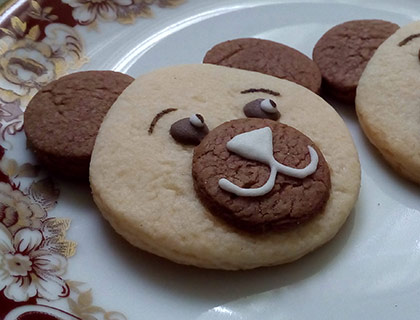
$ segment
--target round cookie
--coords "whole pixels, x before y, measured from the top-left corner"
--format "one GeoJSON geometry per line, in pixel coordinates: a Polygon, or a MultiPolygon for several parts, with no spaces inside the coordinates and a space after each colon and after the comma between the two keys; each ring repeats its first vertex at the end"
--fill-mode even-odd
{"type": "Polygon", "coordinates": [[[74,73],[63,77],[50,83],[44,87],[32,98],[24,114],[25,123],[24,128],[28,143],[40,161],[51,170],[63,176],[79,179],[88,179],[90,157],[98,130],[106,113],[119,95],[134,79],[128,75],[111,71],[87,71],[74,73]]]}
{"type": "Polygon", "coordinates": [[[318,94],[321,86],[321,74],[316,64],[308,57],[295,49],[279,43],[267,40],[252,38],[241,38],[223,42],[216,45],[206,53],[202,63],[214,64],[246,70],[258,72],[284,79],[297,83],[318,94]]]}
{"type": "Polygon", "coordinates": [[[353,20],[338,25],[327,31],[319,40],[316,44],[313,51],[313,60],[318,66],[321,72],[323,80],[322,85],[326,92],[345,102],[353,103],[355,98],[356,88],[361,75],[369,60],[372,56],[379,45],[399,28],[399,26],[391,22],[380,20],[353,20]]]}
{"type": "Polygon", "coordinates": [[[176,66],[158,70],[140,77],[122,93],[108,113],[99,131],[92,156],[90,168],[90,180],[94,201],[113,228],[133,245],[176,262],[208,268],[229,269],[247,269],[284,263],[295,260],[312,251],[328,241],[336,234],[347,218],[357,198],[360,184],[360,168],[357,152],[345,124],[333,108],[321,98],[303,87],[288,81],[254,72],[206,64],[176,66]],[[259,98],[273,100],[281,113],[281,122],[298,130],[311,139],[320,150],[328,164],[331,180],[330,196],[323,211],[305,223],[286,231],[255,234],[239,230],[209,212],[195,193],[192,171],[193,146],[187,146],[174,140],[169,132],[171,125],[179,120],[197,113],[201,115],[210,131],[226,121],[244,118],[243,106],[259,98]]]}
{"type": "MultiPolygon", "coordinates": [[[[245,186],[249,189],[255,189],[265,185],[270,175],[270,167],[257,161],[244,158],[228,151],[227,144],[231,139],[240,134],[267,127],[272,131],[273,156],[276,161],[291,168],[305,168],[312,160],[307,146],[317,149],[316,145],[307,137],[295,129],[284,124],[270,120],[252,119],[240,119],[226,122],[211,131],[194,151],[192,170],[195,189],[202,202],[212,213],[222,217],[233,225],[245,230],[256,232],[265,232],[269,230],[283,230],[291,228],[303,223],[322,211],[328,199],[330,190],[330,174],[328,166],[320,151],[316,151],[319,158],[316,171],[303,179],[291,177],[277,172],[273,188],[266,195],[255,197],[243,197],[226,191],[219,187],[218,181],[223,178],[234,182],[241,188],[245,186]]],[[[259,151],[251,145],[247,145],[255,154],[259,151]]]]}
{"type": "Polygon", "coordinates": [[[380,46],[368,64],[359,82],[356,99],[356,110],[362,129],[371,142],[391,165],[395,170],[407,178],[420,184],[420,75],[420,22],[415,22],[401,28],[380,46]]]}

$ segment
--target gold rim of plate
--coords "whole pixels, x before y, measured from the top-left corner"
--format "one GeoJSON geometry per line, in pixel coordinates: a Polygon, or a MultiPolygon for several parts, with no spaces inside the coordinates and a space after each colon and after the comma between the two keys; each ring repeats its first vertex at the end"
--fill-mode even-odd
{"type": "Polygon", "coordinates": [[[19,1],[17,0],[8,0],[4,1],[4,2],[0,0],[0,2],[3,2],[0,5],[0,15],[1,15],[5,12],[11,7],[13,7],[11,6],[19,1]]]}

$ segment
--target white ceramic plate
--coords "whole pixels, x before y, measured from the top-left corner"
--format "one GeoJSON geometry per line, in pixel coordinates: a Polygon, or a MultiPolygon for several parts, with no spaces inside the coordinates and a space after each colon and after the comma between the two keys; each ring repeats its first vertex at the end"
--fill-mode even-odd
{"type": "MultiPolygon", "coordinates": [[[[67,272],[61,278],[72,281],[69,295],[58,300],[45,302],[38,294],[37,303],[44,303],[87,319],[106,319],[107,314],[98,310],[86,311],[88,307],[99,306],[121,313],[108,313],[109,319],[294,319],[419,319],[420,309],[420,188],[396,175],[368,142],[361,131],[353,108],[332,102],[347,123],[359,151],[362,168],[362,186],[359,199],[350,217],[336,238],[322,248],[292,264],[243,272],[212,271],[177,265],[134,248],[116,235],[93,204],[88,187],[57,181],[61,191],[57,206],[47,215],[72,219],[66,238],[78,243],[76,254],[67,260],[67,272]]],[[[136,19],[133,24],[125,25],[99,19],[95,28],[78,25],[73,29],[84,39],[85,53],[89,60],[81,70],[110,69],[127,73],[135,77],[160,67],[183,63],[200,63],[207,50],[221,41],[241,37],[257,37],[277,41],[293,47],[310,56],[314,45],[324,32],[335,25],[348,20],[375,18],[388,20],[403,25],[420,18],[420,8],[416,0],[388,1],[284,1],[220,1],[192,0],[174,8],[154,9],[155,17],[151,19],[136,19]]],[[[19,163],[35,161],[25,147],[25,138],[21,132],[7,139],[14,146],[5,154],[19,163]]]]}

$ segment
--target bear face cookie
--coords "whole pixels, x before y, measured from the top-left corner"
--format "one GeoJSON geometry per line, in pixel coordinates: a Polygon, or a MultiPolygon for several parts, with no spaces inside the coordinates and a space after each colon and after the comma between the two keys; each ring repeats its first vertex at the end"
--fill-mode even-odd
{"type": "Polygon", "coordinates": [[[107,115],[100,129],[94,148],[90,169],[90,179],[94,200],[104,216],[118,233],[135,246],[179,263],[202,267],[235,270],[280,264],[295,260],[312,251],[332,238],[344,223],[357,198],[360,184],[360,167],[356,150],[345,124],[332,107],[314,93],[292,82],[253,72],[212,65],[202,64],[177,66],[158,70],[137,79],[120,96],[107,115]],[[235,211],[238,206],[243,207],[242,197],[263,211],[248,221],[249,212],[235,211]],[[260,220],[266,207],[274,208],[269,215],[275,219],[260,220]],[[248,108],[263,108],[255,111],[260,117],[247,118],[248,108]],[[226,219],[227,212],[240,212],[233,220],[226,219]],[[277,121],[262,115],[276,113],[277,121]],[[258,204],[267,199],[272,199],[263,205],[258,204]],[[227,198],[239,201],[231,203],[227,198]]]}
{"type": "Polygon", "coordinates": [[[418,89],[420,85],[420,22],[414,22],[399,29],[379,47],[369,62],[359,82],[356,99],[356,109],[359,121],[364,132],[371,142],[396,171],[416,183],[420,183],[420,93],[418,89]]]}

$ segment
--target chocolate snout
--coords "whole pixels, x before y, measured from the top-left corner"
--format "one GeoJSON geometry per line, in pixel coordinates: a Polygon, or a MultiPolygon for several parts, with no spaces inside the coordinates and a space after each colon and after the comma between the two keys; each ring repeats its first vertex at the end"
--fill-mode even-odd
{"type": "Polygon", "coordinates": [[[253,118],[244,118],[226,122],[210,131],[199,145],[195,147],[192,164],[192,173],[194,188],[200,200],[210,213],[223,219],[227,223],[243,230],[254,232],[281,231],[296,227],[322,212],[329,197],[331,183],[328,165],[319,149],[310,138],[294,128],[273,120],[253,118]],[[316,162],[314,170],[309,169],[316,162]],[[299,175],[305,170],[307,174],[299,175]],[[284,172],[278,168],[284,168],[284,172]]]}

